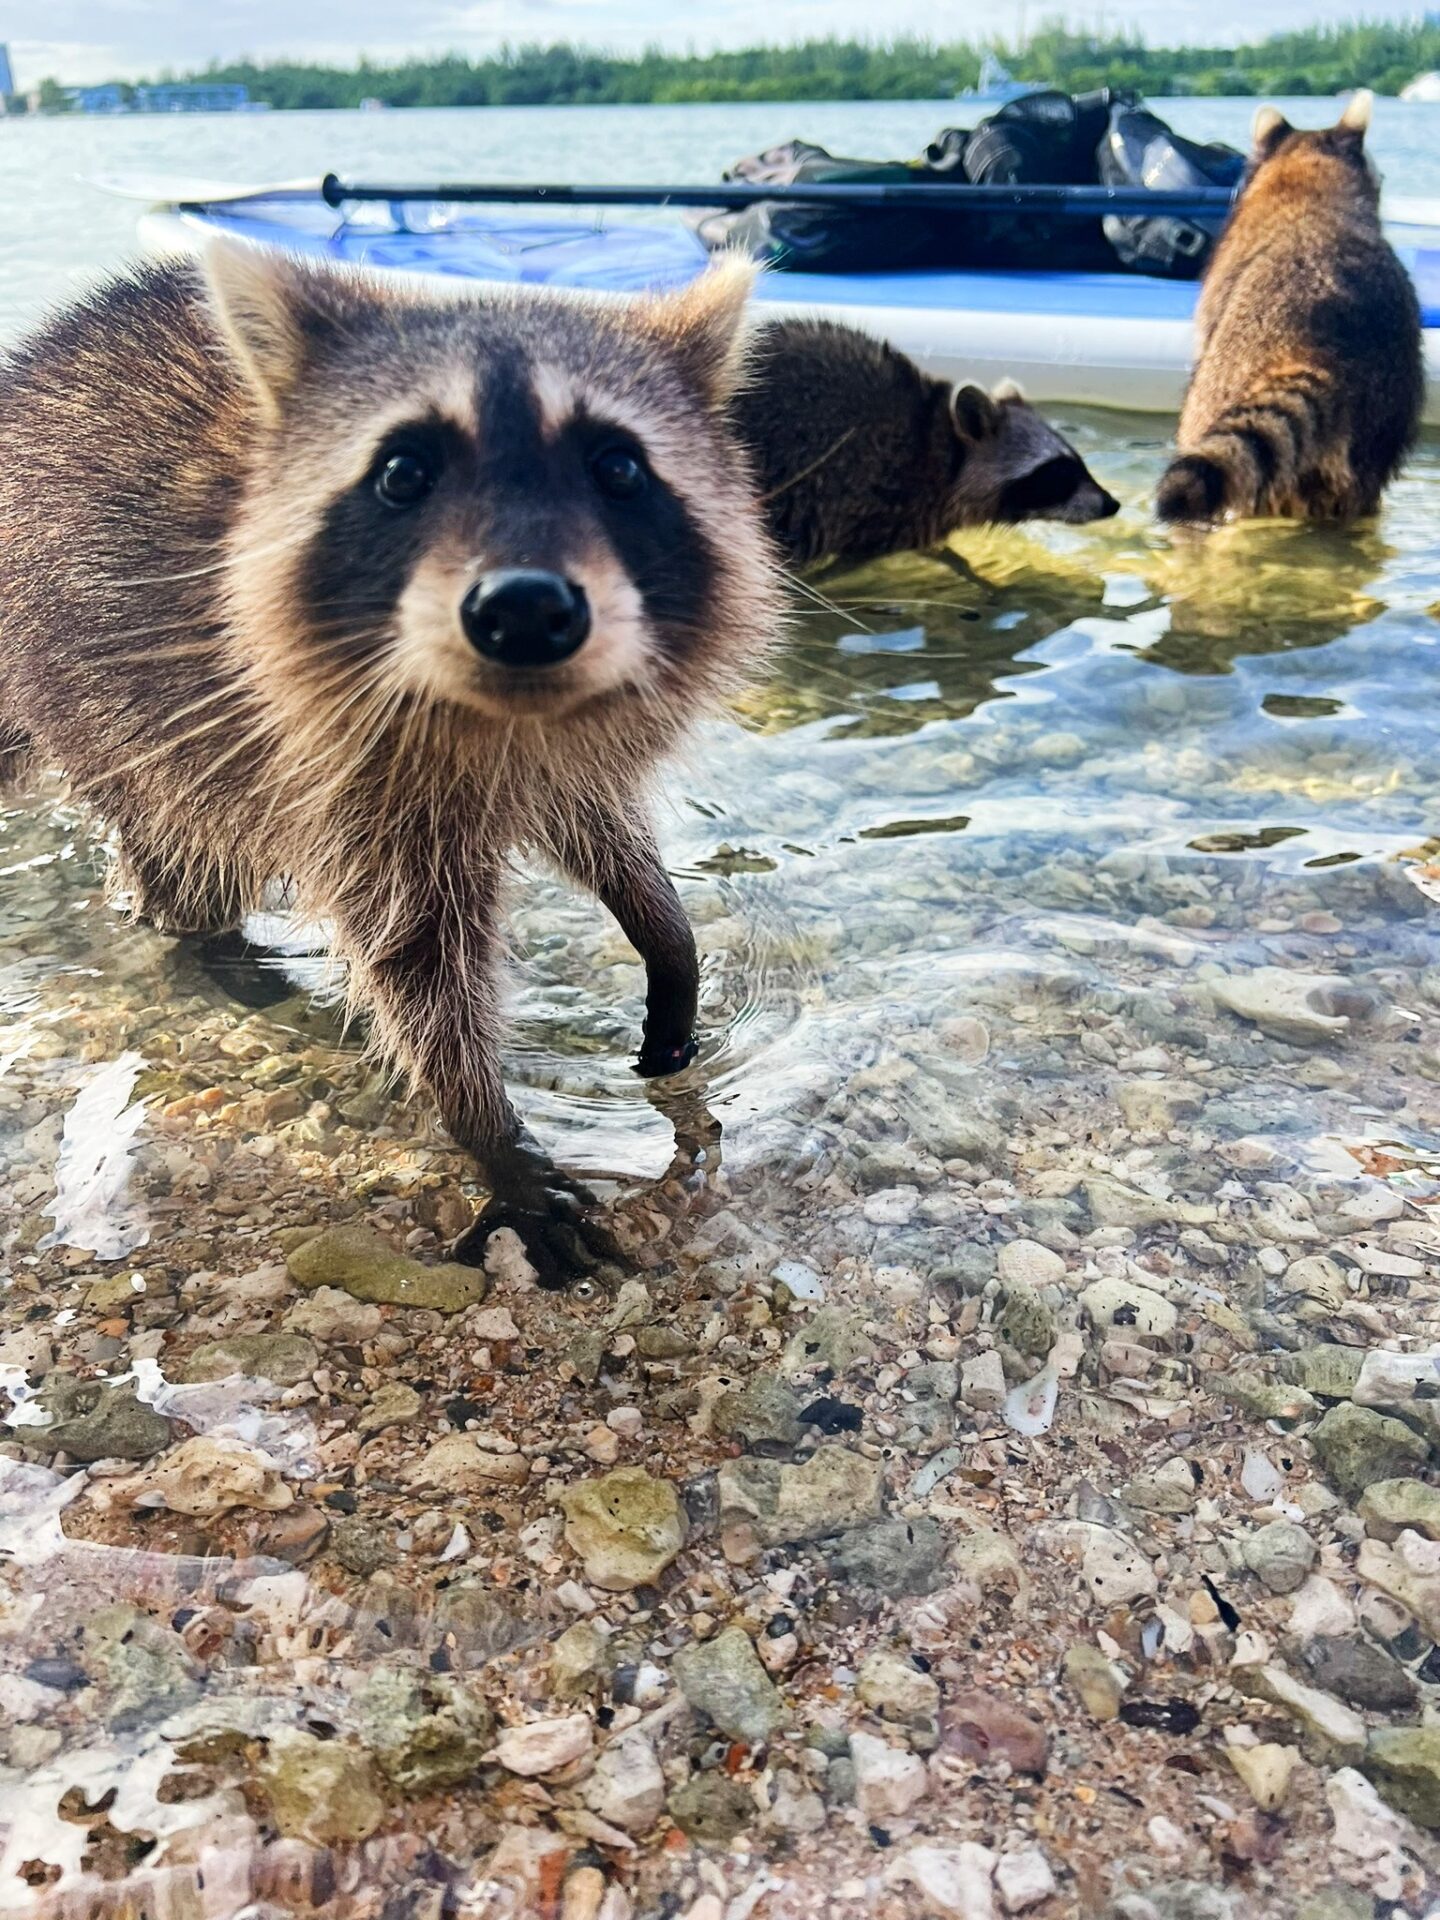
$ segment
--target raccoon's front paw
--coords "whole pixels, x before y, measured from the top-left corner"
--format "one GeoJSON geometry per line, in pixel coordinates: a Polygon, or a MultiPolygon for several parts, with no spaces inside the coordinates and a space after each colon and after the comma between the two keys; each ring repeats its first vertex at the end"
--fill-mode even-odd
{"type": "Polygon", "coordinates": [[[617,1259],[620,1250],[596,1209],[593,1195],[558,1176],[542,1185],[494,1194],[455,1244],[451,1257],[464,1264],[483,1266],[489,1239],[503,1227],[516,1233],[543,1289],[563,1291],[590,1274],[601,1262],[617,1259]]]}
{"type": "Polygon", "coordinates": [[[645,1039],[635,1065],[635,1072],[643,1078],[658,1078],[680,1072],[695,1060],[699,1047],[698,1037],[692,1034],[679,1046],[662,1046],[645,1039]]]}

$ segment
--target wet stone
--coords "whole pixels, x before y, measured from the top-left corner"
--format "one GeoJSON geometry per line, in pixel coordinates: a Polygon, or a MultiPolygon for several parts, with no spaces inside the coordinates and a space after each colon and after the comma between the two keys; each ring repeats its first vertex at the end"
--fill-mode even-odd
{"type": "Polygon", "coordinates": [[[1440,1725],[1407,1728],[1378,1728],[1372,1733],[1367,1752],[1359,1764],[1387,1802],[1422,1827],[1440,1830],[1440,1725]]]}
{"type": "Polygon", "coordinates": [[[860,1667],[856,1687],[856,1699],[885,1718],[902,1723],[933,1718],[940,1707],[940,1686],[933,1676],[917,1667],[912,1660],[891,1651],[879,1651],[868,1656],[860,1667]]]}
{"type": "Polygon", "coordinates": [[[383,1818],[384,1808],[371,1762],[365,1754],[338,1740],[325,1741],[301,1730],[287,1730],[273,1736],[258,1774],[268,1798],[274,1823],[282,1834],[320,1847],[359,1841],[372,1835],[383,1818]]]}
{"type": "Polygon", "coordinates": [[[321,1360],[313,1341],[297,1333],[235,1335],[198,1347],[178,1369],[177,1378],[188,1383],[214,1382],[234,1376],[269,1380],[280,1386],[292,1386],[310,1378],[321,1360]]]}
{"type": "Polygon", "coordinates": [[[121,1602],[94,1613],[85,1624],[83,1634],[84,1662],[102,1691],[105,1723],[117,1732],[142,1726],[187,1706],[200,1695],[198,1671],[182,1640],[174,1631],[133,1606],[121,1602]]]}
{"type": "Polygon", "coordinates": [[[800,1399],[791,1388],[775,1376],[763,1373],[752,1376],[740,1390],[723,1393],[716,1400],[712,1414],[712,1428],[717,1434],[738,1439],[747,1446],[767,1444],[790,1447],[798,1441],[801,1432],[800,1399]]]}
{"type": "Polygon", "coordinates": [[[306,1290],[331,1286],[362,1302],[454,1313],[479,1302],[485,1295],[488,1280],[481,1270],[450,1263],[427,1266],[398,1254],[375,1230],[362,1224],[348,1224],[326,1229],[288,1252],[286,1264],[293,1279],[306,1290]]]}
{"type": "Polygon", "coordinates": [[[476,1770],[489,1747],[494,1731],[494,1717],[473,1684],[455,1676],[380,1666],[371,1673],[355,1700],[359,1737],[386,1777],[404,1793],[421,1794],[460,1783],[476,1770]]]}
{"type": "Polygon", "coordinates": [[[598,1755],[593,1773],[585,1784],[584,1798],[591,1811],[608,1823],[630,1833],[643,1833],[655,1824],[666,1806],[666,1780],[652,1744],[641,1734],[633,1732],[609,1743],[598,1755]]]}
{"type": "Polygon", "coordinates": [[[709,1641],[685,1648],[675,1655],[672,1669],[686,1699],[731,1738],[753,1746],[763,1745],[790,1717],[776,1687],[760,1661],[750,1637],[739,1626],[731,1626],[709,1641]]]}
{"type": "Polygon", "coordinates": [[[361,1407],[355,1430],[364,1438],[390,1427],[408,1423],[419,1416],[423,1407],[421,1396],[407,1383],[397,1381],[383,1383],[361,1407]]]}
{"type": "Polygon", "coordinates": [[[1430,1540],[1440,1540],[1440,1488],[1412,1478],[1398,1478],[1374,1482],[1367,1486],[1358,1503],[1357,1510],[1369,1535],[1382,1541],[1393,1542],[1403,1530],[1411,1530],[1430,1540]]]}
{"type": "Polygon", "coordinates": [[[1087,1643],[1076,1643],[1067,1649],[1062,1662],[1062,1669],[1067,1686],[1077,1695],[1090,1718],[1098,1724],[1117,1718],[1125,1686],[1124,1674],[1098,1648],[1087,1643]]]}
{"type": "Polygon", "coordinates": [[[940,1712],[941,1748],[983,1765],[1003,1758],[1014,1771],[1040,1776],[1046,1772],[1049,1755],[1049,1736],[1042,1722],[1004,1694],[969,1688],[953,1697],[940,1712]]]}
{"type": "Polygon", "coordinates": [[[686,1541],[686,1522],[678,1494],[670,1482],[654,1478],[642,1467],[628,1467],[566,1488],[559,1498],[566,1517],[565,1538],[583,1562],[586,1578],[606,1591],[623,1592],[652,1582],[675,1558],[686,1541]]]}
{"type": "Polygon", "coordinates": [[[667,1808],[677,1827],[691,1839],[701,1844],[726,1845],[753,1822],[757,1812],[754,1799],[743,1785],[723,1774],[712,1772],[698,1773],[669,1795],[667,1808]]]}
{"type": "Polygon", "coordinates": [[[1417,1684],[1399,1663],[1371,1641],[1354,1635],[1317,1635],[1298,1649],[1298,1660],[1314,1685],[1358,1708],[1389,1712],[1410,1712],[1420,1700],[1417,1684]]]}
{"type": "Polygon", "coordinates": [[[608,1634],[594,1621],[583,1620],[575,1623],[556,1638],[550,1649],[549,1679],[551,1689],[557,1700],[568,1701],[589,1697],[598,1691],[609,1673],[613,1664],[608,1634]]]}
{"type": "Polygon", "coordinates": [[[873,1357],[873,1343],[863,1330],[858,1316],[833,1307],[822,1307],[805,1318],[787,1343],[782,1360],[783,1371],[790,1375],[823,1368],[838,1376],[846,1373],[853,1367],[873,1357]]]}
{"type": "Polygon", "coordinates": [[[749,1524],[761,1546],[775,1546],[849,1531],[868,1519],[879,1517],[884,1477],[880,1463],[840,1446],[823,1446],[804,1462],[794,1465],[749,1456],[726,1462],[718,1470],[717,1483],[722,1523],[737,1519],[749,1524]]]}
{"type": "Polygon", "coordinates": [[[1249,1374],[1217,1374],[1208,1377],[1205,1384],[1210,1393],[1257,1419],[1291,1425],[1318,1412],[1318,1402],[1306,1389],[1295,1385],[1269,1381],[1249,1374]]]}
{"type": "Polygon", "coordinates": [[[1346,1499],[1355,1500],[1373,1483],[1404,1476],[1410,1470],[1423,1464],[1429,1455],[1424,1441],[1402,1422],[1368,1409],[1346,1403],[1333,1407],[1315,1427],[1311,1441],[1327,1475],[1346,1499]]]}
{"type": "Polygon", "coordinates": [[[1313,1567],[1317,1552],[1316,1545],[1303,1528],[1283,1520],[1278,1520],[1256,1530],[1243,1541],[1241,1551],[1246,1567],[1271,1591],[1280,1595],[1293,1592],[1301,1586],[1313,1567]]]}
{"type": "Polygon", "coordinates": [[[335,1516],[330,1523],[329,1545],[336,1559],[345,1570],[360,1578],[367,1579],[384,1567],[393,1564],[398,1556],[392,1532],[386,1526],[357,1516],[335,1516]]]}
{"type": "Polygon", "coordinates": [[[1177,1515],[1193,1511],[1199,1490],[1194,1469],[1188,1459],[1177,1455],[1155,1467],[1136,1475],[1120,1489],[1120,1497],[1129,1506],[1152,1512],[1177,1515]]]}
{"type": "Polygon", "coordinates": [[[883,1521],[875,1526],[861,1526],[844,1535],[829,1555],[831,1570],[855,1586],[864,1586],[895,1598],[903,1594],[930,1594],[945,1581],[945,1553],[948,1543],[940,1523],[926,1516],[914,1521],[883,1521]]]}
{"type": "Polygon", "coordinates": [[[1018,1352],[1032,1359],[1043,1359],[1054,1345],[1057,1329],[1054,1311],[1032,1287],[1017,1283],[1009,1285],[996,1327],[997,1336],[1018,1352]]]}
{"type": "Polygon", "coordinates": [[[373,1338],[383,1325],[383,1315],[378,1307],[358,1301],[349,1293],[336,1287],[320,1286],[288,1310],[283,1319],[287,1331],[309,1337],[321,1343],[359,1343],[373,1338]]]}
{"type": "Polygon", "coordinates": [[[1320,1398],[1347,1402],[1352,1398],[1364,1357],[1363,1350],[1327,1344],[1306,1348],[1285,1357],[1283,1370],[1288,1380],[1320,1398]]]}
{"type": "Polygon", "coordinates": [[[88,1409],[43,1431],[24,1429],[27,1441],[65,1452],[74,1459],[85,1463],[112,1458],[142,1461],[166,1450],[176,1433],[170,1421],[138,1399],[132,1387],[120,1385],[98,1388],[88,1409]]]}

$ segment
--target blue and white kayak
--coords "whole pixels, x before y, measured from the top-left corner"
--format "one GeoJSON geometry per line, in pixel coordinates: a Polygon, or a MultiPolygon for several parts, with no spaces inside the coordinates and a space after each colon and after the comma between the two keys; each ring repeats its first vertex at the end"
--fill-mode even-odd
{"type": "MultiPolygon", "coordinates": [[[[1197,284],[1120,273],[949,270],[764,275],[757,298],[769,314],[832,318],[876,333],[943,377],[981,381],[1015,378],[1032,400],[1173,413],[1180,407],[1191,359],[1197,284]]],[[[153,255],[192,255],[221,232],[291,252],[361,265],[452,291],[458,282],[537,286],[602,296],[675,288],[702,272],[709,256],[693,233],[677,220],[617,219],[431,200],[371,202],[335,209],[312,182],[259,186],[127,179],[99,184],[149,204],[139,223],[142,243],[153,255]]],[[[1385,209],[1388,234],[1416,283],[1424,320],[1427,375],[1426,423],[1440,426],[1440,201],[1388,200],[1385,209]]]]}

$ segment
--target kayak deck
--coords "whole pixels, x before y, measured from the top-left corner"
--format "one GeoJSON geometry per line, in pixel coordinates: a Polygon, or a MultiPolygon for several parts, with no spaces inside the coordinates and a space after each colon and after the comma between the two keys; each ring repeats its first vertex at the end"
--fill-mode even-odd
{"type": "MultiPolygon", "coordinates": [[[[1188,373],[1197,284],[1128,274],[958,269],[834,274],[767,273],[760,280],[756,299],[777,314],[835,318],[879,334],[944,377],[1017,378],[1032,399],[1168,412],[1178,410],[1188,373]]],[[[284,189],[236,198],[175,201],[142,220],[142,236],[152,251],[192,253],[219,232],[261,244],[453,286],[457,281],[619,294],[676,288],[702,271],[710,255],[687,226],[635,220],[604,222],[505,209],[419,202],[364,205],[341,216],[316,193],[284,189]]],[[[1427,421],[1440,423],[1440,230],[1392,224],[1391,235],[1417,286],[1426,333],[1427,421]]]]}

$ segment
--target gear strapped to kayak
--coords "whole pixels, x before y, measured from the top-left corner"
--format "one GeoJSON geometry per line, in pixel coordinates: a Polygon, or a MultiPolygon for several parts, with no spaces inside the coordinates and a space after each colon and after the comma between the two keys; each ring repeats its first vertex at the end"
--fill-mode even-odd
{"type": "MultiPolygon", "coordinates": [[[[956,218],[938,199],[932,209],[918,190],[880,224],[859,208],[763,200],[745,208],[707,211],[695,220],[696,232],[712,251],[737,245],[774,268],[790,272],[843,272],[945,267],[1079,271],[1125,270],[1180,279],[1198,278],[1224,222],[1224,214],[1183,216],[1171,211],[1112,213],[1081,219],[1018,206],[956,218]]],[[[918,189],[967,183],[974,187],[1134,188],[1172,192],[1236,188],[1244,168],[1243,155],[1218,143],[1203,146],[1180,137],[1132,95],[1107,88],[1075,96],[1047,89],[1008,103],[972,130],[944,129],[916,160],[891,162],[846,158],[804,141],[791,141],[737,161],[724,178],[752,186],[903,185],[918,189]]]]}

